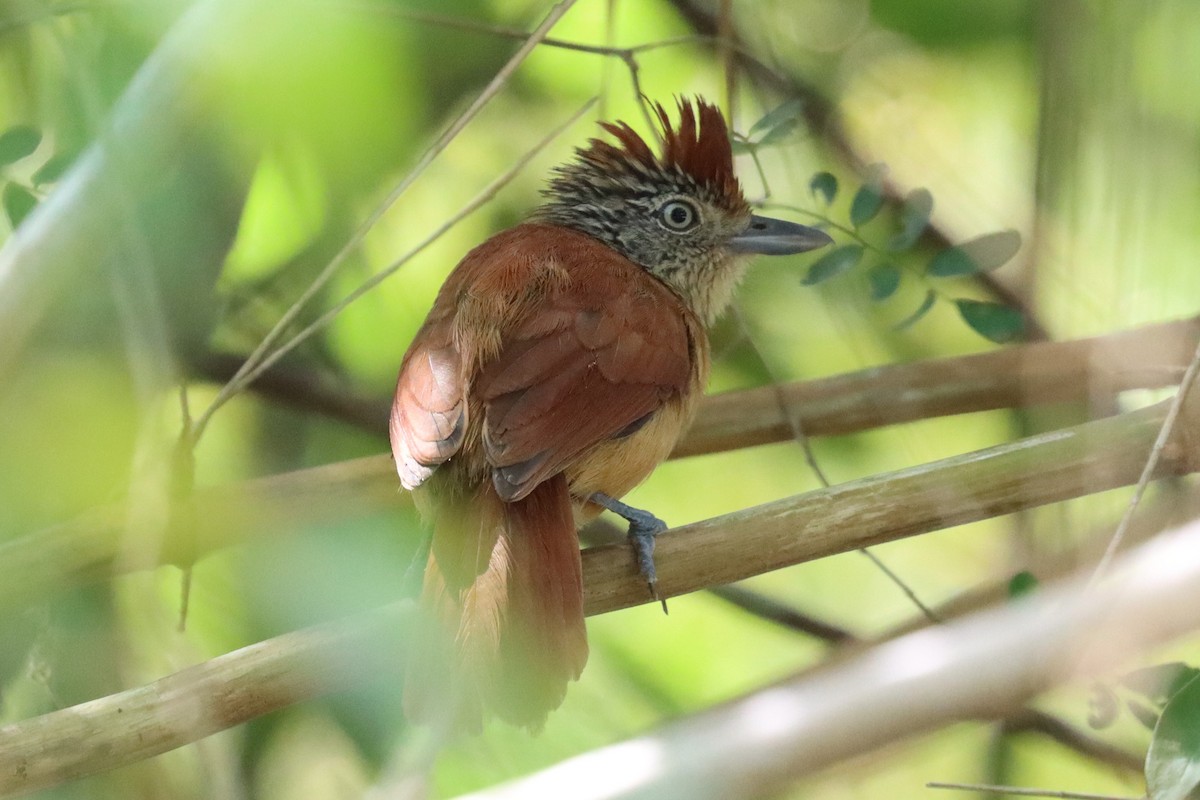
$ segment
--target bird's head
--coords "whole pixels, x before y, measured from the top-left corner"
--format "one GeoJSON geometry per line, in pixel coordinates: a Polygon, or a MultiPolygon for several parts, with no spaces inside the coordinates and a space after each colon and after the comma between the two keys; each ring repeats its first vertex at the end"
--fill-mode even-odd
{"type": "Polygon", "coordinates": [[[753,215],[734,172],[731,144],[724,117],[716,107],[700,99],[679,101],[679,125],[673,126],[663,106],[655,104],[663,141],[661,157],[626,123],[602,123],[602,127],[616,138],[616,143],[595,139],[576,152],[576,160],[556,169],[536,217],[546,222],[574,229],[601,240],[673,288],[701,318],[711,322],[726,306],[744,270],[748,254],[785,255],[818,248],[832,241],[824,232],[802,225],[753,215]]]}

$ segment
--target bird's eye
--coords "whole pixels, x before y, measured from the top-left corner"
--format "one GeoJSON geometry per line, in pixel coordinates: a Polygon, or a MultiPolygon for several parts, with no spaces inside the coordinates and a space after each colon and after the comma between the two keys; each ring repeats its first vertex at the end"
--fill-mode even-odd
{"type": "Polygon", "coordinates": [[[699,216],[697,209],[692,203],[681,200],[673,200],[660,207],[658,214],[660,222],[667,229],[674,232],[683,232],[691,229],[698,224],[699,216]]]}

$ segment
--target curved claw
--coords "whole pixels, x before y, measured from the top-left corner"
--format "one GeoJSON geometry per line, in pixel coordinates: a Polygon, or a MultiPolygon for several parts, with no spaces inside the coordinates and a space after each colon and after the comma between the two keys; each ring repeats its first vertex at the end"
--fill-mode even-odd
{"type": "Polygon", "coordinates": [[[665,614],[669,613],[665,599],[660,597],[657,591],[657,575],[653,556],[656,535],[668,529],[666,523],[649,512],[629,506],[601,493],[596,493],[591,496],[592,501],[617,514],[629,522],[628,537],[634,552],[639,571],[646,580],[649,591],[652,597],[660,602],[665,614]]]}

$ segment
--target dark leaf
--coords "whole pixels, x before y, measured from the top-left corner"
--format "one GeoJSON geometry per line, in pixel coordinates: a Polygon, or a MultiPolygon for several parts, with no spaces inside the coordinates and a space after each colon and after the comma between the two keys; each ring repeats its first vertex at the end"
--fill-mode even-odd
{"type": "Polygon", "coordinates": [[[980,273],[996,269],[1010,260],[1019,250],[1021,243],[1020,234],[1013,229],[984,235],[960,245],[948,248],[936,254],[929,264],[927,271],[929,275],[939,277],[949,277],[980,273]]]}
{"type": "Polygon", "coordinates": [[[1026,596],[1035,591],[1039,585],[1038,579],[1030,572],[1026,570],[1017,573],[1008,581],[1008,594],[1010,598],[1014,599],[1026,596]]]}
{"type": "Polygon", "coordinates": [[[1020,337],[1024,331],[1024,319],[1018,310],[998,303],[963,299],[959,299],[955,302],[961,316],[971,328],[986,338],[997,343],[1007,343],[1020,337]]]}
{"type": "Polygon", "coordinates": [[[13,229],[17,228],[25,217],[30,213],[37,204],[37,199],[24,187],[10,183],[4,189],[2,202],[7,216],[13,229]]]}
{"type": "Polygon", "coordinates": [[[901,210],[900,220],[901,228],[896,234],[892,236],[887,245],[888,249],[894,251],[903,251],[913,246],[927,227],[933,208],[933,196],[927,189],[918,188],[908,194],[901,210]]]}
{"type": "Polygon", "coordinates": [[[889,298],[895,293],[901,282],[902,272],[893,264],[884,262],[871,269],[868,275],[870,286],[870,297],[872,301],[880,302],[889,298]]]}
{"type": "Polygon", "coordinates": [[[874,218],[882,208],[883,202],[882,186],[871,184],[864,184],[856,193],[852,200],[850,212],[850,221],[855,228],[859,227],[874,218]]]}
{"type": "Polygon", "coordinates": [[[0,165],[10,164],[31,154],[39,145],[42,137],[38,130],[29,126],[16,126],[0,134],[0,165]]]}
{"type": "Polygon", "coordinates": [[[826,205],[832,204],[837,193],[838,187],[838,180],[834,175],[828,172],[823,171],[815,174],[810,181],[810,190],[815,197],[821,197],[826,205]]]}
{"type": "Polygon", "coordinates": [[[811,265],[808,272],[801,282],[805,285],[813,285],[827,280],[852,268],[860,262],[864,253],[864,248],[857,244],[842,245],[827,252],[811,265]]]}
{"type": "Polygon", "coordinates": [[[1149,798],[1153,800],[1186,800],[1200,785],[1200,679],[1194,679],[1171,698],[1165,707],[1156,725],[1146,758],[1145,773],[1149,798]]]}
{"type": "Polygon", "coordinates": [[[803,111],[803,101],[799,99],[793,99],[785,102],[764,116],[752,125],[748,133],[748,138],[752,138],[758,134],[765,133],[762,143],[766,143],[766,139],[772,136],[776,130],[782,127],[787,129],[787,133],[794,130],[801,120],[803,111]]]}
{"type": "Polygon", "coordinates": [[[920,306],[911,314],[903,320],[894,326],[895,330],[900,331],[912,326],[930,311],[936,302],[936,294],[932,289],[927,291],[926,295],[920,306]]]}
{"type": "Polygon", "coordinates": [[[60,153],[53,156],[34,173],[32,180],[35,186],[39,186],[57,181],[73,162],[75,158],[75,153],[60,153]]]}

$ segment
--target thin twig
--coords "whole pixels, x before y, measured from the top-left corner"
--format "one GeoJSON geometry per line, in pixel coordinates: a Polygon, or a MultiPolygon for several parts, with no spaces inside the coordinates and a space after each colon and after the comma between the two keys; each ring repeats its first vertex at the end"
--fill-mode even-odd
{"type": "MultiPolygon", "coordinates": [[[[799,415],[792,413],[780,382],[751,335],[739,305],[735,303],[732,310],[746,344],[767,373],[774,391],[780,414],[785,418],[792,430],[793,438],[801,447],[806,461],[824,488],[828,488],[832,485],[816,460],[810,439],[806,434],[799,415]]],[[[864,548],[860,551],[878,567],[885,576],[896,585],[915,607],[931,621],[936,623],[940,621],[929,607],[919,599],[914,590],[896,573],[885,565],[878,556],[864,548]]]]}
{"type": "MultiPolygon", "coordinates": [[[[220,392],[196,423],[196,439],[201,436],[215,411],[253,380],[253,375],[262,373],[260,367],[268,361],[267,352],[299,314],[302,309],[332,278],[343,262],[355,251],[372,228],[435,159],[507,82],[514,72],[576,0],[561,0],[552,9],[519,49],[497,73],[488,85],[425,152],[412,169],[368,216],[339,251],[263,339],[248,358],[244,367],[220,392]]],[[[276,350],[272,355],[277,359],[280,351],[276,350]]]]}
{"type": "Polygon", "coordinates": [[[1136,798],[1108,795],[1044,789],[984,784],[948,782],[928,782],[925,787],[933,789],[945,789],[969,791],[997,794],[1006,794],[1035,797],[1058,798],[1062,800],[1143,800],[1143,798],[1136,798]]]}
{"type": "Polygon", "coordinates": [[[325,327],[347,307],[400,269],[409,261],[469,215],[493,199],[500,190],[505,186],[554,139],[580,119],[597,101],[598,97],[592,97],[564,122],[553,130],[524,155],[508,170],[489,184],[456,213],[452,215],[420,242],[405,254],[363,282],[344,298],[284,343],[279,346],[268,356],[263,357],[255,367],[244,372],[241,381],[243,386],[251,383],[302,342],[325,327]]]}
{"type": "Polygon", "coordinates": [[[857,641],[857,637],[845,629],[814,617],[760,593],[738,585],[726,585],[709,588],[709,593],[755,616],[779,625],[789,630],[806,634],[830,644],[839,645],[857,641]]]}
{"type": "Polygon", "coordinates": [[[1121,544],[1132,521],[1133,516],[1157,468],[1163,452],[1169,441],[1179,415],[1200,369],[1200,344],[1196,350],[1173,399],[1161,429],[1154,443],[1147,461],[1123,516],[1093,574],[1091,582],[1095,584],[1104,574],[1121,544]]]}

